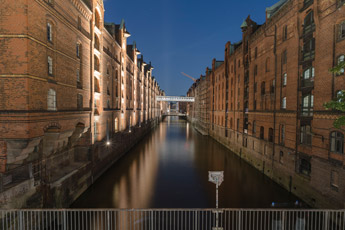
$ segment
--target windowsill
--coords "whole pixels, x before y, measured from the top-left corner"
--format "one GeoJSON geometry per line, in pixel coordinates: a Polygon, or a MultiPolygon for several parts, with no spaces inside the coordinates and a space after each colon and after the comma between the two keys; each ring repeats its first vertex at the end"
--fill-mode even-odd
{"type": "Polygon", "coordinates": [[[338,186],[332,185],[331,184],[331,189],[334,191],[338,192],[338,186]]]}
{"type": "Polygon", "coordinates": [[[297,172],[297,173],[301,178],[306,180],[309,181],[311,180],[311,178],[310,174],[308,175],[301,172],[297,172]]]}

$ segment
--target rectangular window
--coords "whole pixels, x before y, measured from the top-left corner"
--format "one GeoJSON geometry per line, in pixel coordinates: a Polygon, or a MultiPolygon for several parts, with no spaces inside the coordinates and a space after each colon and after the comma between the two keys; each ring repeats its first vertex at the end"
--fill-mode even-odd
{"type": "Polygon", "coordinates": [[[285,141],[285,125],[281,125],[280,128],[280,144],[283,145],[284,145],[285,141]]]}
{"type": "Polygon", "coordinates": [[[286,109],[286,97],[283,97],[282,100],[281,108],[284,109],[286,109]]]}
{"type": "Polygon", "coordinates": [[[282,57],[282,64],[287,64],[287,50],[285,50],[284,52],[283,50],[282,57]]]}
{"type": "Polygon", "coordinates": [[[283,76],[283,80],[282,83],[283,81],[283,86],[286,86],[287,84],[287,73],[284,73],[283,76]]]}
{"type": "Polygon", "coordinates": [[[48,73],[49,75],[53,75],[53,60],[49,55],[47,59],[48,63],[48,73]]]}
{"type": "Polygon", "coordinates": [[[287,29],[287,25],[286,24],[283,28],[283,36],[282,34],[283,41],[286,41],[287,39],[287,31],[288,33],[287,29]]]}
{"type": "Polygon", "coordinates": [[[269,142],[273,142],[274,140],[274,134],[272,133],[274,133],[272,128],[269,128],[269,142]]]}
{"type": "Polygon", "coordinates": [[[301,126],[300,135],[300,143],[302,144],[311,145],[312,135],[311,130],[311,126],[309,125],[303,125],[301,126]]]}
{"type": "Polygon", "coordinates": [[[79,59],[80,57],[80,45],[78,42],[76,45],[76,54],[79,59]]]}
{"type": "Polygon", "coordinates": [[[49,23],[47,23],[47,37],[48,41],[52,42],[52,25],[49,23]]]}
{"type": "Polygon", "coordinates": [[[77,108],[78,110],[82,110],[83,108],[83,96],[80,94],[78,94],[77,97],[77,108]]]}
{"type": "Polygon", "coordinates": [[[344,39],[345,37],[345,21],[343,22],[339,25],[339,39],[344,39]]]}
{"type": "Polygon", "coordinates": [[[279,158],[279,162],[282,163],[283,163],[283,159],[284,155],[283,151],[280,151],[279,158]]]}
{"type": "Polygon", "coordinates": [[[339,176],[338,172],[332,170],[331,173],[331,186],[335,188],[338,188],[339,182],[339,176]]]}
{"type": "Polygon", "coordinates": [[[312,116],[313,114],[313,103],[314,99],[313,95],[310,94],[310,95],[303,96],[302,101],[302,116],[312,116]]]}

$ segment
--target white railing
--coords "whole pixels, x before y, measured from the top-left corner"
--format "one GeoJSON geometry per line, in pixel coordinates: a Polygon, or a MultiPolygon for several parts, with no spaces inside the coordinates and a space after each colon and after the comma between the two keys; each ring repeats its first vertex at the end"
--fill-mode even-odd
{"type": "Polygon", "coordinates": [[[303,210],[275,209],[252,210],[242,209],[131,209],[127,210],[121,209],[96,209],[92,210],[84,209],[70,209],[62,210],[58,209],[44,210],[37,210],[30,209],[26,210],[0,210],[0,229],[23,230],[41,229],[48,230],[79,230],[104,230],[174,230],[270,230],[345,230],[345,210],[303,210]],[[218,222],[218,228],[215,226],[218,222]]]}

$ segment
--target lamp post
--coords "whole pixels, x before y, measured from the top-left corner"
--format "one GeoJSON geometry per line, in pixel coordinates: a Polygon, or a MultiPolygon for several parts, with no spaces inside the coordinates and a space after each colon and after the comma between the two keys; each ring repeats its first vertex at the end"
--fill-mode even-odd
{"type": "Polygon", "coordinates": [[[216,215],[216,226],[211,229],[214,230],[223,230],[223,227],[218,227],[219,223],[219,218],[218,216],[220,211],[217,209],[219,208],[218,203],[218,187],[220,186],[224,179],[224,171],[209,171],[209,181],[215,184],[216,184],[216,208],[217,210],[215,211],[216,215]]]}

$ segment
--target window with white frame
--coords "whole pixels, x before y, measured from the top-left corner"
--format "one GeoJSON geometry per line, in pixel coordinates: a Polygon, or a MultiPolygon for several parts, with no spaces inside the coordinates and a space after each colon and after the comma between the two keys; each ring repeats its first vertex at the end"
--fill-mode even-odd
{"type": "MultiPolygon", "coordinates": [[[[345,58],[343,57],[345,57],[343,54],[339,56],[337,62],[337,64],[339,64],[343,63],[345,58]]],[[[340,71],[340,74],[344,74],[344,69],[343,67],[340,71]]]]}
{"type": "Polygon", "coordinates": [[[306,80],[313,79],[315,75],[315,72],[314,67],[309,67],[311,68],[306,68],[308,69],[304,70],[303,75],[303,79],[306,80]]]}
{"type": "Polygon", "coordinates": [[[55,111],[56,109],[56,94],[55,90],[51,89],[48,90],[47,101],[47,109],[50,110],[55,111]]]}
{"type": "Polygon", "coordinates": [[[314,96],[311,94],[309,94],[302,97],[302,115],[305,116],[312,116],[313,114],[313,108],[314,96]]]}
{"type": "Polygon", "coordinates": [[[283,97],[282,100],[281,108],[284,109],[286,109],[286,97],[283,97]]]}
{"type": "Polygon", "coordinates": [[[284,73],[283,76],[283,86],[286,86],[287,84],[287,73],[284,73]]]}
{"type": "Polygon", "coordinates": [[[53,60],[49,55],[47,59],[48,65],[48,73],[49,75],[53,75],[53,60]]]}
{"type": "Polygon", "coordinates": [[[339,32],[338,39],[341,40],[345,38],[345,21],[344,21],[340,23],[338,28],[339,32]]]}
{"type": "Polygon", "coordinates": [[[52,35],[53,37],[52,24],[48,22],[47,25],[47,37],[48,41],[52,42],[53,40],[53,39],[52,35]]]}
{"type": "Polygon", "coordinates": [[[344,136],[341,132],[333,131],[335,132],[331,132],[330,137],[330,151],[334,153],[343,154],[344,142],[344,136]]]}

